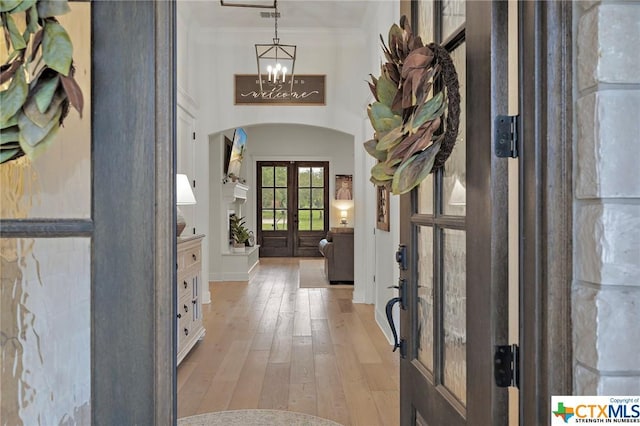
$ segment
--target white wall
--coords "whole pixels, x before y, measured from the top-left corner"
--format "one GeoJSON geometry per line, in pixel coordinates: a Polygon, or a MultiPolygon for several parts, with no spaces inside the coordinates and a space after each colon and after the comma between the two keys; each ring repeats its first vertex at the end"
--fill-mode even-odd
{"type": "Polygon", "coordinates": [[[574,265],[573,302],[574,394],[579,395],[640,395],[640,227],[640,175],[637,171],[640,163],[639,123],[640,109],[640,56],[636,53],[640,41],[640,7],[639,3],[618,4],[574,1],[575,37],[574,55],[577,72],[574,77],[575,99],[574,121],[576,125],[574,152],[575,199],[574,204],[574,265]]]}

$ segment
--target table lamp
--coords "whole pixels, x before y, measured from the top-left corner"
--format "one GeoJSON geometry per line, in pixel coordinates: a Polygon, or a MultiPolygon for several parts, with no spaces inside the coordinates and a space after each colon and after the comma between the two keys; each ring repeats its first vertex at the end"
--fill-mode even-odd
{"type": "MultiPolygon", "coordinates": [[[[176,174],[176,202],[177,206],[184,205],[192,205],[196,204],[196,200],[187,176],[184,174],[176,174]]],[[[177,232],[177,236],[180,236],[186,225],[185,219],[179,207],[177,207],[177,224],[176,228],[177,232]]]]}

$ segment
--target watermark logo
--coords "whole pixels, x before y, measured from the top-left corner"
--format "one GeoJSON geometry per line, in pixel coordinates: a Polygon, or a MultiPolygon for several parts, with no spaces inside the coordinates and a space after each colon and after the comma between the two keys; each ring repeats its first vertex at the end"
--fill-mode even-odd
{"type": "Polygon", "coordinates": [[[640,426],[640,396],[552,396],[551,407],[551,425],[582,424],[606,423],[619,424],[636,424],[640,426]]]}

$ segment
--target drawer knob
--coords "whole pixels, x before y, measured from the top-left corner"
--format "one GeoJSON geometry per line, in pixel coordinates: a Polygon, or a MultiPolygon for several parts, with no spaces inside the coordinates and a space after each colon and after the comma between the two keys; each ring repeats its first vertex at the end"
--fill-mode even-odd
{"type": "Polygon", "coordinates": [[[192,254],[192,257],[195,262],[197,259],[197,258],[196,254],[192,254]]]}
{"type": "Polygon", "coordinates": [[[184,288],[186,289],[188,286],[188,285],[187,281],[183,281],[184,288]]]}
{"type": "Polygon", "coordinates": [[[186,328],[184,328],[184,332],[185,336],[188,336],[189,332],[190,331],[186,328]]]}
{"type": "Polygon", "coordinates": [[[178,320],[179,319],[182,317],[181,313],[178,313],[177,316],[178,320]]]}
{"type": "Polygon", "coordinates": [[[189,311],[189,309],[187,305],[185,305],[187,304],[183,305],[184,311],[187,312],[189,311]]]}

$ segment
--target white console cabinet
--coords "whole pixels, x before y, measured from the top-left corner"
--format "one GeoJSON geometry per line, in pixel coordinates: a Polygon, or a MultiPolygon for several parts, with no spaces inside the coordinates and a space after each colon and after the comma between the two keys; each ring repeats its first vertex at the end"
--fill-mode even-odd
{"type": "Polygon", "coordinates": [[[194,235],[183,238],[178,238],[177,249],[177,337],[177,365],[181,362],[193,347],[205,334],[202,318],[202,293],[206,282],[202,276],[202,265],[201,260],[202,252],[201,245],[204,235],[194,235]]]}

